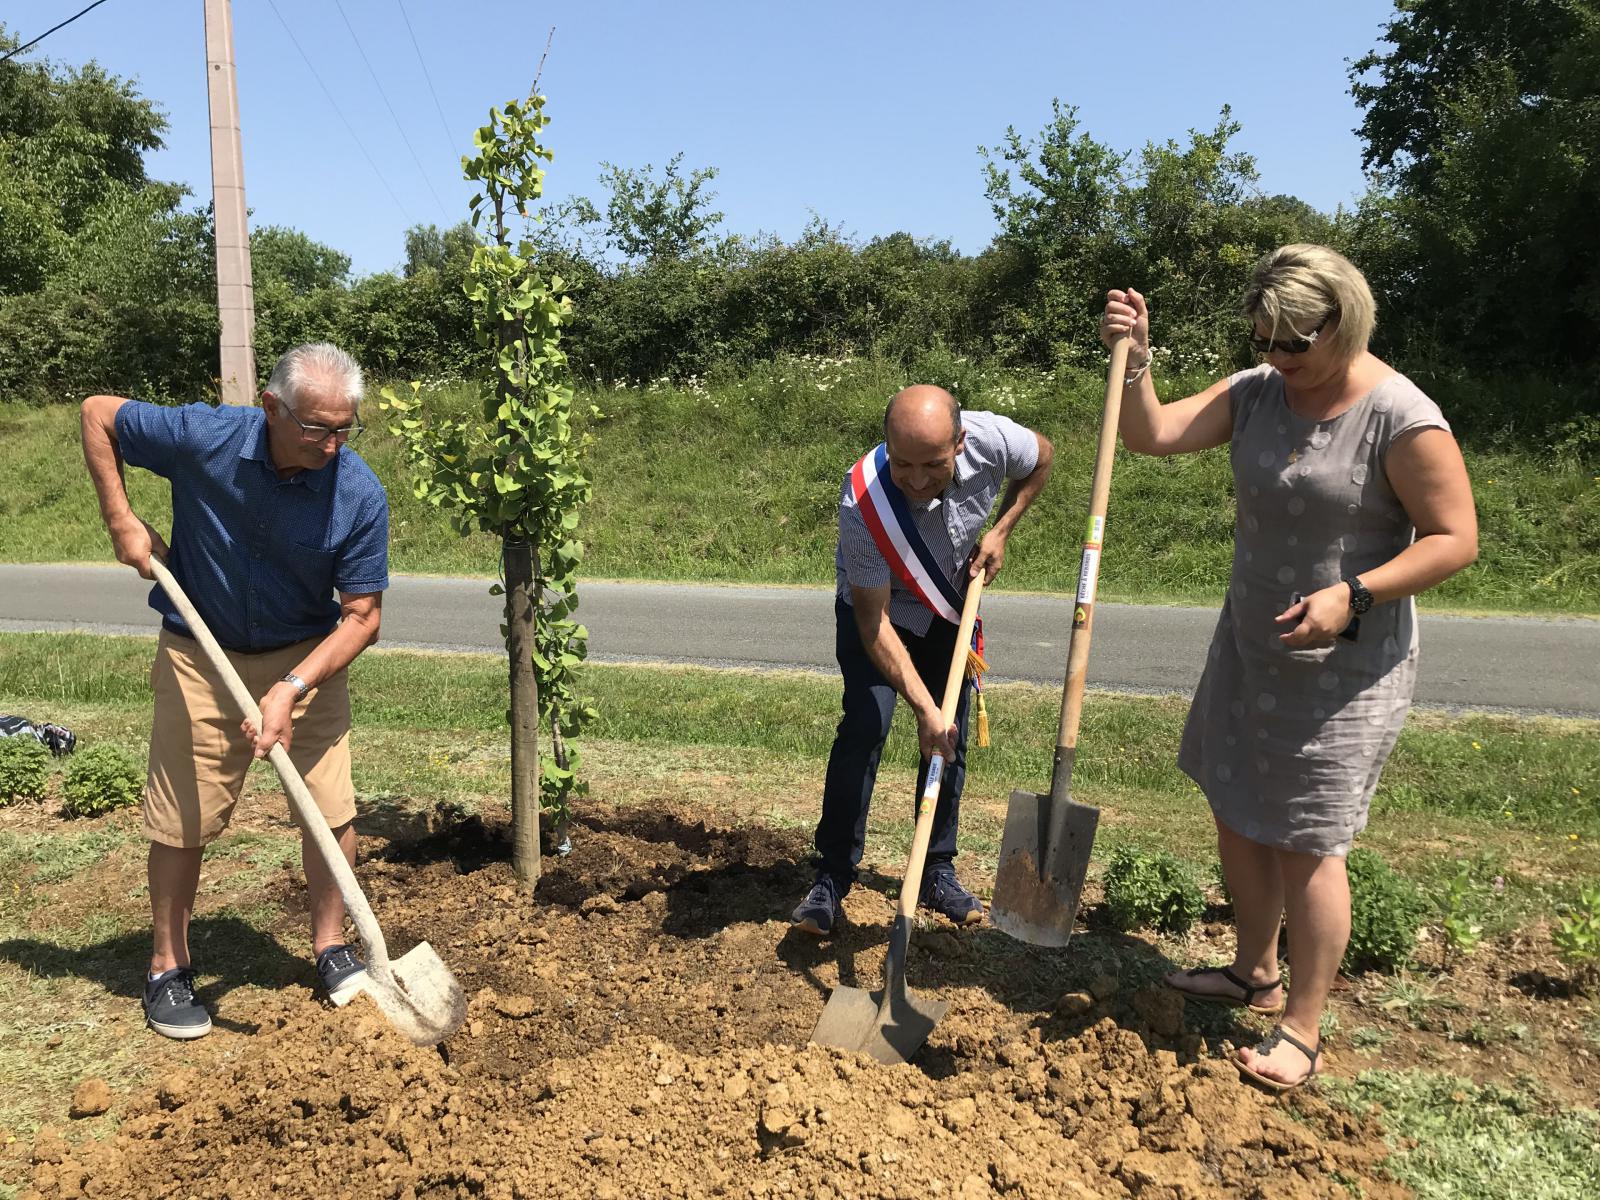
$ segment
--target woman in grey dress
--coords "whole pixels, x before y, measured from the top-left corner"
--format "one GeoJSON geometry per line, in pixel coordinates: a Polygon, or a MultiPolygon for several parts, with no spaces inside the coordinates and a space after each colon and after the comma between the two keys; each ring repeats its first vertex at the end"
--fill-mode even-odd
{"type": "Polygon", "coordinates": [[[1132,335],[1119,432],[1129,451],[1164,456],[1229,444],[1238,506],[1230,585],[1182,738],[1178,763],[1207,796],[1218,829],[1220,857],[1236,910],[1237,950],[1232,964],[1172,973],[1166,982],[1191,997],[1283,1016],[1270,1037],[1238,1056],[1239,1069],[1275,1090],[1299,1085],[1317,1071],[1320,1018],[1349,938],[1350,906],[1345,860],[1410,704],[1418,659],[1414,596],[1473,562],[1477,552],[1476,518],[1463,458],[1442,413],[1414,384],[1367,351],[1375,307],[1364,277],[1346,259],[1324,246],[1290,244],[1258,262],[1242,304],[1264,364],[1221,380],[1197,395],[1162,405],[1150,380],[1149,317],[1144,298],[1134,290],[1109,292],[1101,329],[1105,343],[1132,335]],[[1287,917],[1293,989],[1286,996],[1278,978],[1278,936],[1287,917]]]}

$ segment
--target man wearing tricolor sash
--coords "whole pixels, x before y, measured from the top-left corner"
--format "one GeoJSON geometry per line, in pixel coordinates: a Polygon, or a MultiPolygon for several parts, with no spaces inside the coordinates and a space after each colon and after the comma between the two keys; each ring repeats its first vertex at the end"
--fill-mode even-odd
{"type": "Polygon", "coordinates": [[[1049,478],[1053,453],[1049,440],[1002,415],[963,411],[949,392],[921,384],[903,390],[890,401],[884,420],[885,442],[859,460],[845,478],[839,508],[840,535],[836,557],[836,653],[843,679],[843,711],[829,760],[815,844],[820,869],[815,883],[792,917],[797,928],[820,936],[832,933],[862,857],[869,804],[897,698],[903,697],[916,714],[922,759],[916,794],[933,753],[943,754],[946,765],[928,851],[920,903],[963,925],[983,920],[983,904],[958,882],[953,868],[966,743],[969,692],[964,689],[954,725],[944,726],[940,709],[966,583],[983,570],[987,585],[1003,565],[1007,538],[1049,478]],[[992,528],[982,533],[1003,486],[1006,492],[992,528]]]}

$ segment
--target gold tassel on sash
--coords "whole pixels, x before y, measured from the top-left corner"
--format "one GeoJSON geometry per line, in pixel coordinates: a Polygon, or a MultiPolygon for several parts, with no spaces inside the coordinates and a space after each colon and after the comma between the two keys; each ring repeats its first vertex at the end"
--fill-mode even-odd
{"type": "Polygon", "coordinates": [[[990,745],[988,717],[982,687],[982,675],[989,669],[989,665],[977,649],[969,649],[967,657],[966,676],[973,681],[975,693],[976,705],[977,746],[982,749],[990,745]]]}

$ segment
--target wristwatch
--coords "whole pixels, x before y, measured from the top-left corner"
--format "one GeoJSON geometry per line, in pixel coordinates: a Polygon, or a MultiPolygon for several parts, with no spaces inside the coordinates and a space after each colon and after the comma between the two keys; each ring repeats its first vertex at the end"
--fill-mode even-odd
{"type": "Polygon", "coordinates": [[[1348,587],[1350,592],[1350,606],[1353,614],[1359,616],[1368,612],[1373,607],[1374,599],[1372,594],[1357,576],[1346,577],[1343,581],[1348,587]]]}
{"type": "Polygon", "coordinates": [[[289,672],[280,681],[288,683],[297,690],[297,699],[303,700],[311,689],[309,684],[293,672],[289,672]]]}

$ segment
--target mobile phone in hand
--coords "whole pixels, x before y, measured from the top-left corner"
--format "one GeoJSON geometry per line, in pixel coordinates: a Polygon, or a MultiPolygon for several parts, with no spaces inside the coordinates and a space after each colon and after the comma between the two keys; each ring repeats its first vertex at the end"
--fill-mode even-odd
{"type": "MultiPolygon", "coordinates": [[[[1339,633],[1339,637],[1353,642],[1359,639],[1360,616],[1353,616],[1346,628],[1339,633]]],[[[1290,598],[1290,606],[1300,603],[1306,599],[1305,595],[1295,591],[1290,598]]]]}

